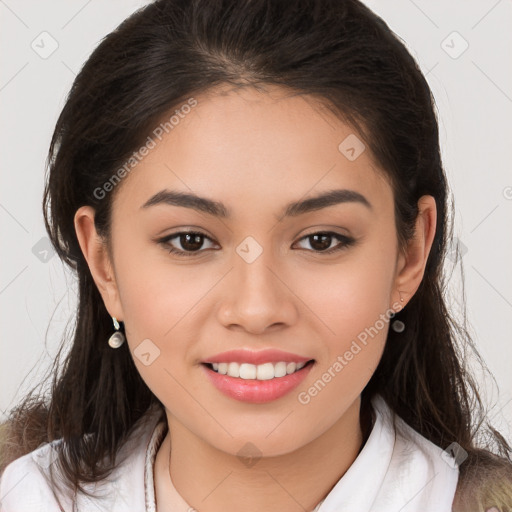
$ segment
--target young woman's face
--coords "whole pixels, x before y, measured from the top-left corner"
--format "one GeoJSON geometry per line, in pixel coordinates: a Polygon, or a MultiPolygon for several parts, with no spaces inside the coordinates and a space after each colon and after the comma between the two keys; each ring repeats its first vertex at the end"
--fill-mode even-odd
{"type": "MultiPolygon", "coordinates": [[[[114,203],[112,224],[113,264],[119,297],[106,305],[111,314],[124,322],[129,347],[142,378],[166,408],[169,420],[182,426],[208,444],[235,455],[249,440],[265,456],[284,454],[307,444],[341,422],[348,410],[359,411],[359,395],[376,369],[384,347],[391,311],[400,309],[400,297],[396,280],[402,261],[397,245],[392,188],[376,171],[369,149],[361,146],[352,129],[332,116],[309,97],[286,97],[277,88],[264,93],[249,89],[195,97],[197,105],[183,110],[177,124],[160,140],[153,135],[156,144],[124,180],[114,203]],[[291,353],[289,360],[282,356],[270,357],[268,361],[315,360],[291,377],[277,377],[257,382],[216,374],[204,364],[216,355],[237,348],[256,353],[272,348],[291,353]],[[214,203],[215,208],[195,208],[192,199],[180,206],[165,201],[143,206],[162,191],[200,197],[214,203]],[[309,209],[309,199],[340,190],[350,191],[349,200],[324,201],[309,209]],[[229,382],[223,392],[212,381],[229,382]],[[284,213],[291,202],[305,204],[284,213]],[[200,236],[176,236],[187,231],[199,232],[200,236]],[[283,394],[278,391],[285,381],[290,388],[283,394]]],[[[244,364],[244,356],[235,356],[234,360],[244,364]]]]}

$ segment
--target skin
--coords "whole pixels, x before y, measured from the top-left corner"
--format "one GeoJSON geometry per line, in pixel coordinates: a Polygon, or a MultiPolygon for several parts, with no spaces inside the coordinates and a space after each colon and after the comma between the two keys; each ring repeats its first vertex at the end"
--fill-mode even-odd
{"type": "MultiPolygon", "coordinates": [[[[158,512],[168,511],[170,479],[185,501],[200,512],[219,512],[235,502],[238,512],[311,510],[323,499],[355,460],[363,442],[359,419],[360,395],[378,365],[385,344],[389,323],[307,404],[298,402],[298,394],[309,389],[350,347],[357,335],[376,323],[382,313],[405,306],[420,285],[435,232],[436,210],[433,196],[420,198],[415,237],[403,252],[398,248],[392,191],[368,149],[352,162],[337,149],[341,141],[356,132],[307,96],[292,96],[273,86],[264,91],[216,89],[197,97],[198,104],[123,180],[115,195],[112,224],[113,262],[93,227],[94,210],[87,205],[76,211],[75,226],[80,245],[109,314],[124,323],[131,354],[148,337],[161,353],[148,367],[133,358],[144,381],[165,406],[170,432],[159,449],[155,464],[155,483],[158,512]],[[306,380],[288,395],[267,404],[246,404],[223,395],[206,380],[199,361],[232,348],[264,349],[277,348],[316,360],[306,380]],[[187,208],[168,205],[139,209],[153,194],[165,188],[198,194],[224,203],[232,211],[232,219],[221,219],[187,208]],[[371,210],[356,202],[343,203],[295,217],[275,219],[286,203],[340,187],[361,192],[373,206],[371,210]],[[153,240],[192,227],[206,234],[199,252],[188,258],[176,256],[153,240]],[[321,253],[321,244],[305,236],[326,231],[353,237],[356,243],[328,256],[321,253]],[[235,250],[248,235],[254,238],[264,251],[249,265],[235,250]],[[248,441],[257,447],[261,456],[250,468],[236,455],[248,441]]],[[[167,243],[181,250],[192,247],[178,237],[167,243]]],[[[339,245],[339,239],[332,237],[329,248],[339,245]]]]}

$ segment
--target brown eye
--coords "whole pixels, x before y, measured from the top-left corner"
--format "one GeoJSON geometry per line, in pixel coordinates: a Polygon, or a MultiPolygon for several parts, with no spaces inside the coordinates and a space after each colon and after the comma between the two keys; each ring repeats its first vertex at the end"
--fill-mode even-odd
{"type": "Polygon", "coordinates": [[[169,252],[181,256],[192,256],[196,253],[201,253],[205,239],[212,240],[206,235],[199,232],[186,231],[172,234],[158,241],[158,242],[166,247],[169,252]],[[169,243],[176,238],[181,248],[176,248],[173,244],[169,243]]]}
{"type": "Polygon", "coordinates": [[[178,235],[178,237],[182,247],[187,251],[196,251],[200,249],[203,243],[203,235],[197,234],[185,233],[187,234],[182,234],[178,235]]]}
{"type": "MultiPolygon", "coordinates": [[[[169,253],[179,256],[193,256],[201,253],[205,250],[204,246],[205,240],[212,241],[210,237],[201,232],[189,231],[185,231],[172,234],[156,242],[165,246],[169,253]],[[175,243],[170,242],[176,239],[175,243]],[[182,246],[177,248],[176,245],[182,246]]],[[[347,248],[355,243],[355,239],[333,232],[317,232],[305,236],[299,241],[307,240],[311,248],[307,251],[321,254],[330,254],[347,248]],[[338,240],[337,245],[331,245],[338,240]]]]}
{"type": "Polygon", "coordinates": [[[353,238],[333,232],[320,232],[307,235],[300,240],[307,240],[312,248],[313,252],[328,254],[342,250],[354,244],[356,242],[353,238]],[[336,245],[332,246],[332,243],[337,240],[340,242],[336,245]]]}

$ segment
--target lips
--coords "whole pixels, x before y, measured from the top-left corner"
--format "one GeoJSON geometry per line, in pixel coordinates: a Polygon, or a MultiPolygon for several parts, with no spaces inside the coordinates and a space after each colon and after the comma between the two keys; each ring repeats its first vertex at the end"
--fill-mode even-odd
{"type": "Polygon", "coordinates": [[[246,349],[236,349],[214,355],[203,360],[202,363],[231,363],[229,362],[246,363],[257,365],[267,363],[290,362],[294,362],[298,363],[302,362],[306,363],[313,358],[301,356],[300,355],[275,349],[267,349],[258,351],[254,351],[246,349]]]}
{"type": "MultiPolygon", "coordinates": [[[[311,363],[306,365],[299,370],[281,377],[276,377],[269,380],[247,379],[233,377],[226,375],[220,374],[210,368],[210,363],[201,363],[201,370],[207,379],[215,388],[226,396],[237,401],[255,404],[260,404],[270,402],[286,396],[299,386],[307,377],[314,366],[314,364],[311,359],[311,363]]],[[[224,353],[220,355],[224,358],[224,353]]]]}

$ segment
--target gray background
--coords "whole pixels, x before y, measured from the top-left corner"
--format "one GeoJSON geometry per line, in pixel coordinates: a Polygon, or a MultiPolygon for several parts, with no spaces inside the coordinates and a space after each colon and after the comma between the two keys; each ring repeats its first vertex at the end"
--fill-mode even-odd
{"type": "MultiPolygon", "coordinates": [[[[443,158],[456,209],[454,234],[459,241],[463,257],[451,277],[449,300],[452,309],[459,315],[462,295],[460,269],[462,263],[465,276],[469,326],[478,348],[498,384],[478,372],[481,393],[492,408],[488,416],[510,441],[512,417],[512,174],[508,155],[511,142],[512,76],[510,67],[512,3],[506,0],[415,0],[366,0],[367,5],[377,12],[402,39],[419,63],[433,91],[439,111],[443,158]]],[[[148,2],[131,0],[48,1],[0,0],[0,105],[2,109],[1,146],[0,228],[1,232],[0,299],[0,419],[38,379],[55,353],[67,323],[76,309],[76,282],[49,247],[41,210],[45,160],[52,131],[75,75],[99,41],[133,11],[148,2]]],[[[449,272],[453,261],[447,260],[449,272]]]]}

